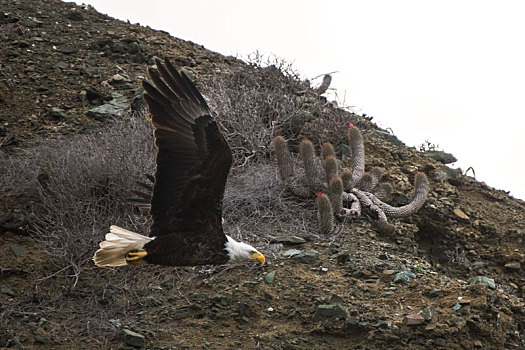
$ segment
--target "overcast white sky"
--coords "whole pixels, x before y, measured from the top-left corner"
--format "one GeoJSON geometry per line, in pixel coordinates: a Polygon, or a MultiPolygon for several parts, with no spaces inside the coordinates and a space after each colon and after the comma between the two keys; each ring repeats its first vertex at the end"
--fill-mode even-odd
{"type": "Polygon", "coordinates": [[[151,0],[84,0],[75,3],[89,3],[99,11],[113,17],[167,31],[173,36],[200,44],[214,51],[243,58],[256,50],[265,54],[273,54],[294,63],[294,67],[307,78],[334,71],[332,85],[354,110],[374,117],[374,121],[383,127],[390,127],[406,145],[416,146],[428,140],[460,159],[455,165],[464,169],[473,166],[477,178],[491,186],[508,191],[517,198],[525,199],[525,129],[525,1],[443,0],[438,1],[404,0],[333,1],[304,0],[300,1],[198,0],[185,1],[151,0]]]}

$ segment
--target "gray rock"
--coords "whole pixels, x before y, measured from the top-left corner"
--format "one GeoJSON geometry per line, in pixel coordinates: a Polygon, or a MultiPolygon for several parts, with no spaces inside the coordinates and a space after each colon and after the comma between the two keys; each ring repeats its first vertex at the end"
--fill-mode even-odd
{"type": "Polygon", "coordinates": [[[429,323],[433,323],[437,321],[437,315],[434,306],[429,306],[421,311],[420,314],[424,319],[425,321],[429,323]]]}
{"type": "Polygon", "coordinates": [[[266,273],[265,279],[264,279],[267,284],[272,284],[274,280],[276,272],[275,270],[273,271],[272,271],[267,274],[266,273]]]}
{"type": "Polygon", "coordinates": [[[348,315],[348,313],[347,309],[343,306],[339,304],[321,304],[323,305],[318,305],[317,310],[317,314],[322,317],[329,317],[334,318],[336,317],[346,319],[348,315]]]}
{"type": "Polygon", "coordinates": [[[17,258],[21,256],[25,250],[26,248],[23,246],[17,245],[13,245],[9,247],[11,248],[11,249],[17,258]]]}
{"type": "Polygon", "coordinates": [[[68,14],[67,18],[72,21],[83,21],[84,19],[81,13],[76,11],[68,14]]]}
{"type": "Polygon", "coordinates": [[[239,304],[238,302],[238,308],[239,316],[242,318],[247,318],[251,316],[252,315],[252,311],[249,305],[245,303],[240,302],[239,304]]]}
{"type": "Polygon", "coordinates": [[[301,253],[295,256],[294,255],[294,259],[298,260],[299,262],[307,264],[311,264],[316,258],[318,253],[314,250],[310,250],[301,253]]]}
{"type": "Polygon", "coordinates": [[[126,344],[137,347],[141,347],[144,346],[145,342],[145,337],[142,335],[138,333],[132,331],[128,329],[124,329],[122,332],[123,339],[126,344]]]}
{"type": "Polygon", "coordinates": [[[61,69],[67,69],[69,67],[68,63],[63,61],[59,61],[58,63],[57,61],[57,67],[61,69]]]}
{"type": "Polygon", "coordinates": [[[423,153],[423,155],[436,161],[443,164],[448,164],[453,163],[457,161],[457,158],[451,154],[441,151],[427,151],[423,153]]]}
{"type": "Polygon", "coordinates": [[[471,285],[480,284],[484,284],[488,286],[489,288],[493,289],[497,288],[496,287],[494,279],[483,276],[477,276],[470,279],[469,280],[469,284],[471,285]]]}
{"type": "Polygon", "coordinates": [[[459,183],[461,178],[462,173],[460,169],[455,169],[448,167],[449,166],[439,164],[435,168],[431,173],[431,177],[436,181],[448,181],[452,183],[459,183]]]}
{"type": "Polygon", "coordinates": [[[412,279],[416,278],[416,274],[406,269],[396,274],[394,278],[394,282],[406,283],[411,282],[412,279]]]}
{"type": "Polygon", "coordinates": [[[429,296],[432,297],[439,297],[444,295],[443,291],[440,289],[435,288],[429,291],[429,296]]]}
{"type": "Polygon", "coordinates": [[[409,314],[411,315],[406,315],[403,321],[406,325],[419,325],[424,323],[425,321],[424,317],[422,315],[418,314],[409,314]]]}
{"type": "Polygon", "coordinates": [[[34,28],[39,27],[44,23],[40,21],[33,18],[26,18],[20,23],[24,26],[30,28],[34,28]]]}
{"type": "Polygon", "coordinates": [[[109,102],[100,106],[95,107],[91,109],[87,112],[87,116],[100,121],[115,120],[116,117],[127,113],[129,107],[127,99],[122,95],[114,91],[111,95],[113,99],[109,102]]]}
{"type": "Polygon", "coordinates": [[[290,249],[282,253],[282,256],[286,258],[289,258],[297,255],[302,253],[302,251],[297,249],[290,249]]]}
{"type": "Polygon", "coordinates": [[[78,49],[75,45],[69,44],[63,45],[65,46],[60,47],[59,51],[64,54],[72,54],[77,52],[78,50],[78,49]]]}
{"type": "Polygon", "coordinates": [[[52,107],[50,112],[50,116],[55,119],[64,119],[66,116],[63,110],[57,107],[52,107]]]}
{"type": "Polygon", "coordinates": [[[282,236],[280,237],[276,237],[271,240],[271,243],[275,243],[292,244],[301,244],[306,242],[306,240],[304,238],[296,236],[282,236]]]}
{"type": "Polygon", "coordinates": [[[5,285],[1,285],[3,286],[0,286],[0,294],[5,294],[11,296],[15,296],[15,292],[9,287],[5,285]]]}
{"type": "Polygon", "coordinates": [[[520,262],[509,262],[504,265],[505,269],[506,270],[511,272],[518,271],[521,269],[521,265],[520,262]]]}

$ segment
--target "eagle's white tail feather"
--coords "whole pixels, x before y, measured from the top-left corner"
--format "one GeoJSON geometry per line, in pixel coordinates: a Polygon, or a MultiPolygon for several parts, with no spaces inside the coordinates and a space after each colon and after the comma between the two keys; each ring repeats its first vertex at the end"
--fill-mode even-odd
{"type": "Polygon", "coordinates": [[[114,225],[110,226],[110,232],[106,234],[105,239],[107,239],[99,244],[100,249],[96,251],[93,260],[97,266],[119,266],[126,265],[125,255],[130,251],[142,249],[144,245],[155,238],[144,236],[122,228],[114,225]]]}

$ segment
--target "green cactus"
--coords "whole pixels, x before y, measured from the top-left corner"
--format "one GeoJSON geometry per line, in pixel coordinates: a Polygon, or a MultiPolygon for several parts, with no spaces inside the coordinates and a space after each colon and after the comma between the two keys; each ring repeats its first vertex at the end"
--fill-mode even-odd
{"type": "Polygon", "coordinates": [[[352,187],[351,188],[352,182],[352,172],[348,169],[346,168],[342,170],[341,177],[343,183],[344,189],[345,191],[349,191],[352,187]]]}
{"type": "Polygon", "coordinates": [[[321,151],[321,159],[326,159],[326,157],[331,156],[336,157],[336,154],[334,148],[332,144],[328,142],[326,142],[322,144],[321,151]]]}
{"type": "Polygon", "coordinates": [[[348,141],[351,151],[351,170],[352,174],[351,187],[354,187],[361,179],[364,173],[365,165],[364,148],[363,139],[361,134],[358,128],[351,124],[348,133],[348,141]]]}
{"type": "Polygon", "coordinates": [[[338,176],[338,168],[337,161],[335,157],[331,155],[328,155],[323,161],[323,167],[325,171],[326,181],[328,182],[334,177],[338,176]]]}
{"type": "Polygon", "coordinates": [[[284,174],[288,188],[296,195],[303,198],[311,198],[312,194],[318,191],[317,202],[318,214],[322,233],[328,233],[333,231],[333,220],[334,212],[337,218],[355,219],[361,216],[362,209],[367,211],[380,232],[390,232],[394,230],[394,226],[387,221],[388,217],[398,218],[413,214],[423,206],[429,191],[429,185],[426,176],[422,173],[418,173],[415,178],[415,188],[412,200],[409,204],[401,207],[393,207],[381,201],[386,198],[392,193],[392,186],[388,184],[379,184],[383,172],[382,168],[374,167],[365,173],[365,160],[363,138],[358,128],[351,124],[348,133],[348,139],[350,151],[349,161],[350,169],[343,168],[338,178],[339,164],[336,158],[333,146],[328,143],[323,144],[321,151],[322,167],[320,158],[316,156],[313,144],[305,139],[299,145],[299,151],[304,167],[304,178],[299,175],[293,174],[293,165],[290,172],[283,165],[292,163],[286,142],[282,138],[274,140],[274,148],[282,179],[284,174]],[[328,196],[320,192],[327,191],[328,196]]]}
{"type": "Polygon", "coordinates": [[[426,200],[427,195],[429,191],[429,186],[427,178],[424,173],[418,172],[415,178],[414,187],[415,187],[414,192],[411,202],[404,206],[400,207],[394,207],[387,204],[381,201],[377,197],[372,197],[373,202],[382,210],[383,210],[388,217],[396,218],[411,215],[418,211],[423,205],[426,200]]]}
{"type": "Polygon", "coordinates": [[[304,139],[300,142],[299,147],[300,157],[301,157],[305,171],[305,174],[308,185],[310,188],[315,190],[317,182],[319,181],[319,173],[317,168],[317,164],[318,160],[316,158],[314,147],[312,143],[308,139],[304,139]]]}
{"type": "Polygon", "coordinates": [[[294,174],[293,164],[287,142],[284,138],[280,136],[276,136],[272,143],[274,152],[276,156],[279,173],[281,180],[287,182],[294,174]]]}
{"type": "Polygon", "coordinates": [[[320,230],[322,234],[328,234],[332,232],[334,228],[334,219],[332,207],[329,199],[327,195],[319,192],[315,195],[317,196],[316,203],[318,214],[318,221],[320,226],[320,230]]]}
{"type": "Polygon", "coordinates": [[[339,215],[343,206],[343,184],[341,178],[335,176],[330,180],[328,188],[329,197],[331,204],[334,215],[339,215]]]}

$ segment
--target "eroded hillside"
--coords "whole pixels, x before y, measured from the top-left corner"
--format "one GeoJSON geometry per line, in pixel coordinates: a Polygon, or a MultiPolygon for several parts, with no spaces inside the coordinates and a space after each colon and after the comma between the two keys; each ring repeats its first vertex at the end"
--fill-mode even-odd
{"type": "Polygon", "coordinates": [[[53,0],[3,1],[0,16],[0,166],[1,186],[0,233],[0,347],[56,349],[86,348],[211,349],[408,349],[519,349],[525,347],[525,247],[525,203],[446,166],[430,153],[408,148],[394,136],[374,124],[372,118],[353,114],[328,102],[279,59],[266,68],[208,51],[203,47],[139,25],[118,21],[90,9],[53,0]],[[196,268],[139,267],[103,269],[94,267],[90,258],[111,223],[145,232],[144,218],[127,203],[133,183],[153,171],[154,154],[150,126],[142,113],[140,83],[154,56],[169,57],[196,80],[211,106],[233,150],[236,162],[226,190],[224,213],[227,233],[256,245],[267,257],[267,264],[196,268]],[[364,136],[367,168],[380,167],[386,172],[382,179],[395,187],[389,202],[401,206],[412,193],[414,170],[425,172],[431,187],[427,202],[416,215],[392,221],[396,228],[392,234],[379,234],[366,215],[353,222],[339,223],[336,233],[322,236],[318,231],[314,198],[305,200],[293,196],[279,179],[269,143],[277,134],[288,138],[295,155],[297,142],[307,136],[316,146],[330,140],[341,158],[346,148],[345,135],[349,121],[358,127],[364,136]]]}

